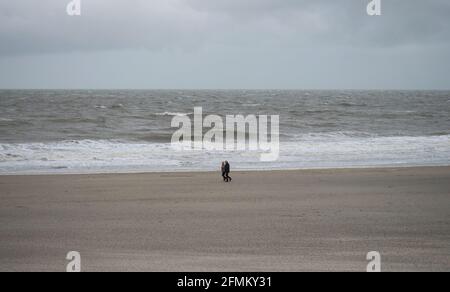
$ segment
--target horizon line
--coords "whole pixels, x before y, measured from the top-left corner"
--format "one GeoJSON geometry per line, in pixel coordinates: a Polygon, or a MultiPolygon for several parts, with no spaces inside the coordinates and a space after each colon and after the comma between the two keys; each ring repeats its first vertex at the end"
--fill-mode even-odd
{"type": "Polygon", "coordinates": [[[237,91],[241,90],[254,91],[450,91],[450,88],[446,89],[442,89],[436,88],[433,89],[429,88],[412,88],[408,89],[402,88],[388,88],[382,89],[372,88],[33,88],[0,88],[0,90],[5,91],[16,91],[23,90],[28,91],[51,90],[60,91],[64,90],[69,91],[109,91],[113,90],[118,91],[152,91],[150,90],[159,91],[196,91],[237,91]]]}

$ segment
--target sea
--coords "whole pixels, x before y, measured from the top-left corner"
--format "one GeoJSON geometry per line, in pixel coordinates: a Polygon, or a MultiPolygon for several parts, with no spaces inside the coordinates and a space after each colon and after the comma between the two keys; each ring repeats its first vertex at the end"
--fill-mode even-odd
{"type": "Polygon", "coordinates": [[[450,91],[372,91],[342,90],[337,91],[303,90],[0,90],[0,175],[27,174],[107,173],[214,171],[219,169],[222,161],[229,160],[233,170],[276,170],[379,167],[437,166],[450,166],[450,91]],[[262,162],[258,151],[235,151],[175,149],[171,144],[172,135],[178,128],[171,127],[172,118],[179,116],[193,117],[194,107],[202,107],[204,115],[270,115],[279,115],[280,153],[279,160],[262,162]]]}

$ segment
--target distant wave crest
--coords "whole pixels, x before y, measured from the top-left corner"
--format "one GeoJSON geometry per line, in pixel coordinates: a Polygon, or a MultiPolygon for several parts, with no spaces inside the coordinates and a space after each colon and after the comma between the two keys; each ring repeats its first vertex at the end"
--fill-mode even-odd
{"type": "Polygon", "coordinates": [[[171,112],[164,112],[162,113],[157,113],[154,115],[159,116],[186,116],[193,115],[193,113],[187,113],[171,112]]]}

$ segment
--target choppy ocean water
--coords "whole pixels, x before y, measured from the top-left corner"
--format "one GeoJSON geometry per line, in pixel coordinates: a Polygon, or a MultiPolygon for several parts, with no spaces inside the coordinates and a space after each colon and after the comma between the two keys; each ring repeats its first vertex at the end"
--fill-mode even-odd
{"type": "Polygon", "coordinates": [[[122,172],[161,171],[202,171],[217,170],[223,160],[231,161],[234,169],[253,170],[399,166],[450,165],[450,92],[442,91],[303,91],[201,90],[95,91],[66,91],[60,90],[38,91],[2,90],[0,94],[0,174],[122,172]],[[170,127],[173,116],[191,116],[195,107],[203,107],[204,115],[280,115],[280,160],[272,162],[261,162],[257,152],[177,151],[171,147],[170,140],[176,128],[170,127]]]}

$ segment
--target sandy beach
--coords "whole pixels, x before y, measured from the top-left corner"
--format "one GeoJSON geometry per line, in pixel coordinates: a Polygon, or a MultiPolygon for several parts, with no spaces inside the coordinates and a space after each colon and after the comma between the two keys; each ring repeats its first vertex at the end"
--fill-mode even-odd
{"type": "Polygon", "coordinates": [[[70,251],[80,251],[82,271],[366,271],[368,251],[379,251],[382,255],[382,271],[450,271],[450,167],[430,167],[426,168],[285,171],[233,173],[233,183],[222,183],[219,173],[179,173],[27,176],[0,176],[0,271],[66,271],[66,254],[70,251]]]}

